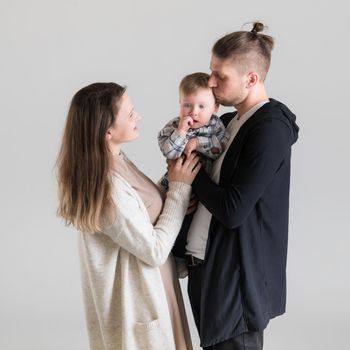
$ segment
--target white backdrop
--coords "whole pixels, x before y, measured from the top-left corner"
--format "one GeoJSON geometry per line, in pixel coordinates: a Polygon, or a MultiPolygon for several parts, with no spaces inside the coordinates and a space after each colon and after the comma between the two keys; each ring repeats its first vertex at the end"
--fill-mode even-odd
{"type": "MultiPolygon", "coordinates": [[[[288,298],[287,313],[271,322],[265,334],[265,350],[350,349],[350,313],[350,245],[348,217],[350,212],[349,159],[349,119],[347,108],[349,97],[349,33],[346,1],[257,1],[235,2],[231,0],[202,1],[70,0],[0,0],[0,102],[1,124],[0,133],[1,175],[0,314],[0,350],[88,350],[81,290],[75,231],[66,228],[56,216],[56,185],[53,169],[70,99],[79,87],[98,81],[114,81],[127,86],[136,108],[142,116],[140,139],[126,147],[127,154],[152,179],[157,180],[164,171],[164,160],[157,146],[156,134],[169,118],[176,116],[178,109],[178,84],[183,75],[197,71],[209,71],[210,48],[220,36],[240,28],[246,22],[258,19],[266,23],[276,40],[271,69],[267,82],[269,95],[286,103],[297,114],[301,140],[294,146],[291,190],[290,235],[288,266],[288,298]]],[[[190,317],[194,348],[199,349],[196,330],[190,317]]]]}

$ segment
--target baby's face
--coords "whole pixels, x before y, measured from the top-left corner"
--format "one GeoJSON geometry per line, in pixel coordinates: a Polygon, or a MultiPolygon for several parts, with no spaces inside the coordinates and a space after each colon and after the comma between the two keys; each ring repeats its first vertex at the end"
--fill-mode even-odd
{"type": "Polygon", "coordinates": [[[217,112],[218,108],[215,102],[215,98],[211,88],[206,89],[202,87],[192,94],[188,95],[180,94],[180,118],[183,118],[189,116],[193,119],[193,124],[190,128],[199,128],[203,126],[208,124],[211,116],[217,112]]]}

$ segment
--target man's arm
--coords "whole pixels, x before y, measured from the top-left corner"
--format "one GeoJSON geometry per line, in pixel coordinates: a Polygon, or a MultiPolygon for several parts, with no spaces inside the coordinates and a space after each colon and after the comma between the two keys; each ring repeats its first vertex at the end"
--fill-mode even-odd
{"type": "Polygon", "coordinates": [[[247,217],[263,193],[268,184],[272,181],[275,174],[278,170],[290,148],[292,144],[290,130],[288,126],[281,120],[274,118],[268,118],[259,123],[254,129],[247,134],[245,139],[245,143],[239,156],[238,162],[229,185],[224,187],[215,184],[203,170],[198,174],[192,186],[199,200],[212,214],[217,219],[226,227],[233,228],[240,226],[247,217]]]}

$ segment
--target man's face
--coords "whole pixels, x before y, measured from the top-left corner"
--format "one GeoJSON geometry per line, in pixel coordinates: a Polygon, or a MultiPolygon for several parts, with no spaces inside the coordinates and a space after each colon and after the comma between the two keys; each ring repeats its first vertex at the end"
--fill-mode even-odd
{"type": "Polygon", "coordinates": [[[246,98],[249,92],[247,86],[248,78],[248,74],[242,74],[236,69],[235,64],[231,59],[223,60],[213,55],[210,64],[211,74],[208,85],[213,88],[213,91],[218,103],[225,106],[239,106],[246,98]]]}

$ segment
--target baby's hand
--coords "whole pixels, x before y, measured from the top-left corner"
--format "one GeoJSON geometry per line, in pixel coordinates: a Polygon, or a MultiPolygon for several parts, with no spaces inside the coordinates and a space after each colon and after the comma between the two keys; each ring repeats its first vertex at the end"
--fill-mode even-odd
{"type": "Polygon", "coordinates": [[[193,124],[193,120],[192,117],[188,116],[184,117],[180,117],[179,125],[178,128],[179,132],[183,133],[187,133],[187,132],[193,124]]]}
{"type": "Polygon", "coordinates": [[[197,149],[199,143],[197,137],[194,137],[189,140],[186,145],[183,153],[188,157],[189,157],[191,153],[197,149]]]}

